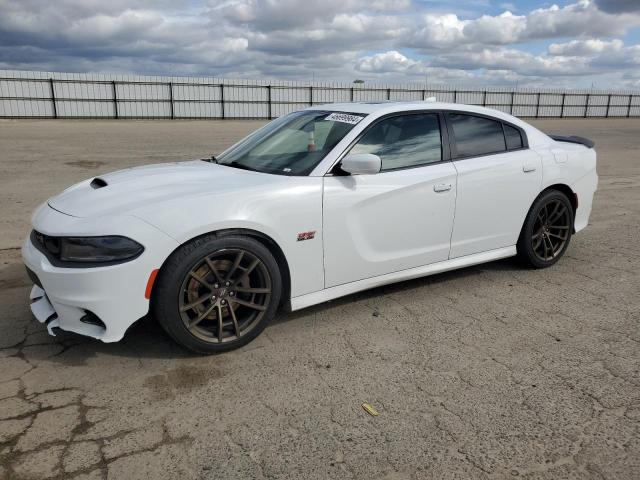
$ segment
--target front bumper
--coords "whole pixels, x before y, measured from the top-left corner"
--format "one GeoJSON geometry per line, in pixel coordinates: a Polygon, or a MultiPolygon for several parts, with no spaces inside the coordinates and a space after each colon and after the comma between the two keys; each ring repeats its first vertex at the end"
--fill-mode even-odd
{"type": "Polygon", "coordinates": [[[36,229],[50,235],[95,235],[118,234],[133,237],[145,247],[143,254],[133,260],[121,264],[91,268],[63,268],[52,265],[27,237],[22,249],[23,260],[26,266],[38,280],[31,291],[31,310],[39,322],[46,323],[50,334],[56,328],[92,337],[105,342],[114,342],[120,340],[131,325],[149,311],[149,300],[144,296],[150,273],[161,266],[165,259],[178,245],[176,241],[145,222],[134,217],[119,217],[117,222],[109,227],[110,222],[103,219],[95,224],[88,220],[67,216],[44,205],[34,216],[33,224],[36,229]],[[117,232],[105,232],[103,228],[109,228],[117,232]]]}
{"type": "MultiPolygon", "coordinates": [[[[60,317],[49,300],[44,290],[35,284],[30,292],[31,310],[35,318],[41,323],[45,323],[48,331],[50,335],[56,336],[54,329],[61,328],[60,317]]],[[[106,325],[102,323],[101,325],[87,323],[83,319],[91,316],[82,309],[71,307],[67,309],[64,317],[65,330],[78,333],[105,341],[112,341],[110,340],[105,340],[106,325]]]]}

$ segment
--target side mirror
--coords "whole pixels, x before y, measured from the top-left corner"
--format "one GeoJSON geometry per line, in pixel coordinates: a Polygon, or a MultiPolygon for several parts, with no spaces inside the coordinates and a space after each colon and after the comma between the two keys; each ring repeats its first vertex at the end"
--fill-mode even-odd
{"type": "Polygon", "coordinates": [[[380,172],[381,168],[381,161],[380,157],[374,154],[364,153],[359,154],[349,154],[343,158],[340,165],[341,169],[353,175],[362,174],[375,174],[380,172]]]}

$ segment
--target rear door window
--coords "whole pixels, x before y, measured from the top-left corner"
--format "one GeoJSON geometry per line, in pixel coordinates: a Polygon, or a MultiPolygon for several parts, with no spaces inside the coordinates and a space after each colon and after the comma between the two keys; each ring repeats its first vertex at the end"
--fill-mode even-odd
{"type": "Polygon", "coordinates": [[[449,113],[448,116],[453,132],[457,157],[467,157],[484,155],[506,151],[505,137],[501,122],[486,118],[472,115],[453,113],[449,113]]]}

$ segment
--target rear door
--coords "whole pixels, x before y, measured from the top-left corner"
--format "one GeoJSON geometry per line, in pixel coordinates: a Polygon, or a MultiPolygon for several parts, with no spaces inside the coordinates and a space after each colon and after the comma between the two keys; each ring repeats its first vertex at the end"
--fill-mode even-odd
{"type": "Polygon", "coordinates": [[[541,156],[528,148],[525,132],[515,126],[495,118],[466,113],[450,112],[446,114],[451,143],[453,163],[458,173],[456,211],[451,243],[451,258],[483,252],[516,244],[525,217],[533,201],[540,192],[542,177],[541,156]]]}
{"type": "Polygon", "coordinates": [[[456,171],[449,159],[448,141],[443,142],[440,126],[445,120],[439,113],[404,113],[379,120],[367,129],[351,149],[349,153],[372,153],[381,157],[382,169],[380,173],[369,175],[327,176],[324,180],[323,213],[323,233],[325,261],[325,288],[448,259],[456,192],[456,171]]]}

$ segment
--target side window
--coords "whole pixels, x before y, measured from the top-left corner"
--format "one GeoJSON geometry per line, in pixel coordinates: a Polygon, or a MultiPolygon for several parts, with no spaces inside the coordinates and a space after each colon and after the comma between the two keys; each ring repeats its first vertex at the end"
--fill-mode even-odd
{"type": "Polygon", "coordinates": [[[506,150],[505,139],[501,122],[482,117],[471,115],[453,113],[449,113],[448,117],[452,126],[455,139],[455,144],[458,157],[464,157],[482,155],[493,153],[501,152],[506,150]]]}
{"type": "Polygon", "coordinates": [[[523,143],[521,133],[519,130],[513,127],[503,123],[504,127],[504,131],[506,140],[506,145],[508,150],[518,149],[523,147],[523,143]]]}
{"type": "Polygon", "coordinates": [[[351,149],[350,153],[370,153],[380,156],[382,163],[382,171],[427,164],[442,161],[442,150],[440,128],[437,114],[408,114],[388,118],[377,123],[368,129],[355,146],[351,149]]]}

